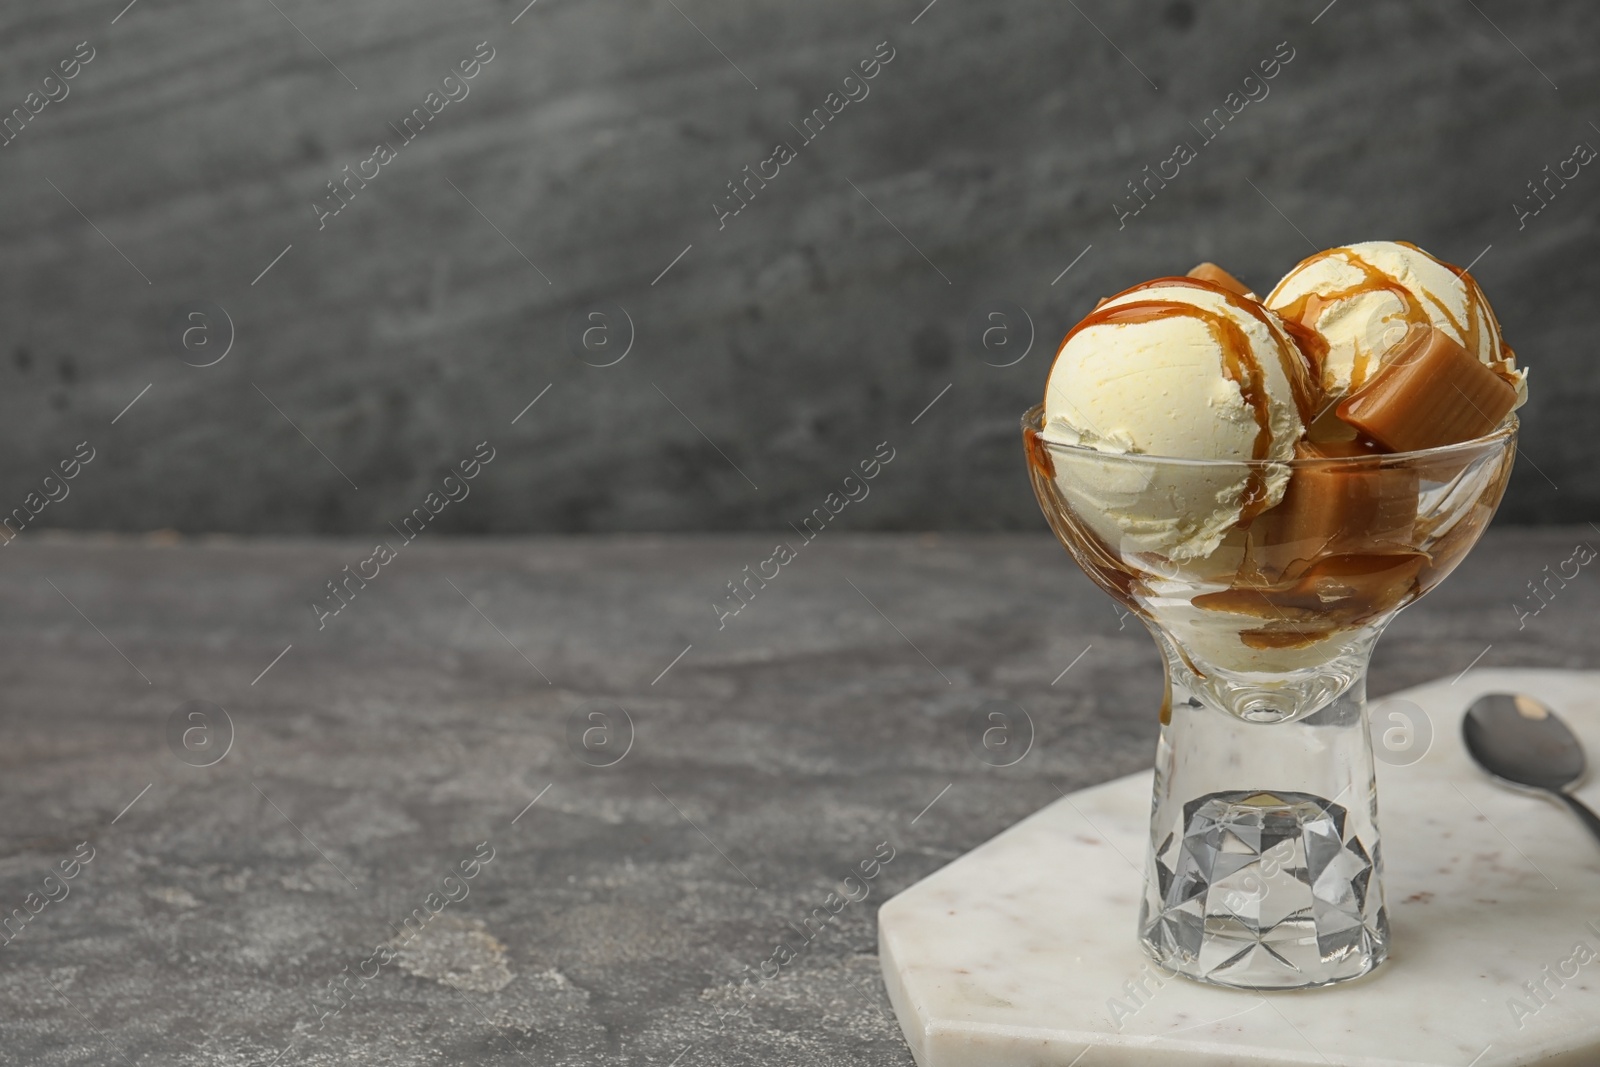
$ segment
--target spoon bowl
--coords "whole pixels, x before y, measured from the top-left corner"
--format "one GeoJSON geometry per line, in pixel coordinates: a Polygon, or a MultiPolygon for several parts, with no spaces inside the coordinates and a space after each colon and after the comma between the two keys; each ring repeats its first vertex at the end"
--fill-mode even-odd
{"type": "Polygon", "coordinates": [[[1595,836],[1600,840],[1600,818],[1567,791],[1585,776],[1586,760],[1582,744],[1568,726],[1543,703],[1525,694],[1491,693],[1477,699],[1468,709],[1462,727],[1464,743],[1473,759],[1493,776],[1511,784],[1551,794],[1567,804],[1595,836]]]}
{"type": "Polygon", "coordinates": [[[1463,724],[1464,741],[1473,758],[1493,775],[1515,784],[1546,791],[1566,789],[1583,777],[1586,767],[1585,753],[1578,739],[1560,718],[1534,698],[1522,694],[1492,693],[1479,698],[1470,706],[1463,724]]]}

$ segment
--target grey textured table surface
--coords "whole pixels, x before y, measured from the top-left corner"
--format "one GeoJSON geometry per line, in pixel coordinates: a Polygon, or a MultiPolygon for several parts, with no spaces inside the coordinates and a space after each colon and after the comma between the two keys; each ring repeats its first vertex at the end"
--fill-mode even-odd
{"type": "MultiPolygon", "coordinates": [[[[367,555],[360,542],[152,542],[79,538],[20,542],[5,551],[0,907],[20,929],[0,951],[0,1062],[7,1064],[589,1064],[910,1064],[878,978],[874,916],[881,901],[1059,795],[1149,764],[1161,674],[1153,648],[1044,536],[892,537],[824,535],[719,632],[712,601],[771,548],[763,537],[417,542],[319,631],[305,601],[343,566],[367,555]],[[971,713],[989,699],[1015,700],[1032,714],[1037,742],[1016,766],[996,769],[974,756],[971,713]],[[166,740],[171,713],[193,699],[225,707],[235,728],[227,757],[205,769],[181,763],[166,740]],[[886,841],[895,852],[864,890],[770,979],[751,981],[780,941],[886,841]],[[635,723],[630,749],[610,768],[568,738],[595,699],[615,700],[635,723]],[[94,856],[67,882],[44,879],[87,840],[94,856]],[[439,913],[391,959],[406,917],[431,906],[439,913]],[[471,880],[445,881],[450,868],[491,851],[471,880]]],[[[1451,581],[1400,619],[1379,648],[1372,683],[1376,694],[1480,664],[1595,667],[1596,579],[1582,572],[1518,628],[1527,585],[1599,535],[1585,528],[1494,531],[1451,581]]]]}

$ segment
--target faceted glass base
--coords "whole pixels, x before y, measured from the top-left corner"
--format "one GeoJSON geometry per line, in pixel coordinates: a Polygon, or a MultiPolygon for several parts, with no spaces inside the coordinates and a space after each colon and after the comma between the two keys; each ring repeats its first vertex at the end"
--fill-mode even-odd
{"type": "Polygon", "coordinates": [[[1253,989],[1306,987],[1345,980],[1365,974],[1385,957],[1389,933],[1381,892],[1369,892],[1380,864],[1376,839],[1363,841],[1346,807],[1303,792],[1243,790],[1208,794],[1183,805],[1183,826],[1174,828],[1154,849],[1140,927],[1145,950],[1159,962],[1190,977],[1215,984],[1253,989]]]}
{"type": "MultiPolygon", "coordinates": [[[[1139,936],[1146,953],[1163,967],[1199,981],[1242,989],[1295,989],[1346,981],[1368,973],[1386,958],[1388,942],[1373,756],[1366,714],[1364,659],[1354,663],[1347,686],[1316,710],[1272,720],[1234,714],[1210,699],[1180,656],[1168,658],[1169,706],[1158,746],[1139,936]]],[[[1370,649],[1374,631],[1360,643],[1370,649]]]]}

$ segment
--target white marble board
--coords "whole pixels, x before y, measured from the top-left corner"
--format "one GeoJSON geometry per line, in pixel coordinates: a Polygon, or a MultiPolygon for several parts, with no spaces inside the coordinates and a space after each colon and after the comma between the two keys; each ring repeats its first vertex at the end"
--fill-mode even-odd
{"type": "MultiPolygon", "coordinates": [[[[1148,964],[1135,939],[1150,791],[1149,772],[1078,792],[1045,808],[895,897],[880,910],[880,955],[890,995],[917,1063],[926,1067],[1202,1067],[1328,1064],[1343,1067],[1597,1067],[1600,1063],[1600,846],[1557,804],[1503,788],[1472,766],[1460,742],[1460,719],[1471,698],[1494,690],[1525,691],[1545,700],[1579,732],[1593,760],[1600,757],[1600,672],[1477,670],[1394,695],[1424,709],[1435,734],[1425,757],[1408,765],[1379,764],[1379,803],[1393,948],[1388,962],[1364,979],[1333,988],[1261,995],[1210,987],[1162,974],[1148,964]],[[1539,997],[1524,983],[1542,983],[1539,997]]],[[[1600,807],[1600,786],[1589,785],[1578,793],[1600,807]]]]}

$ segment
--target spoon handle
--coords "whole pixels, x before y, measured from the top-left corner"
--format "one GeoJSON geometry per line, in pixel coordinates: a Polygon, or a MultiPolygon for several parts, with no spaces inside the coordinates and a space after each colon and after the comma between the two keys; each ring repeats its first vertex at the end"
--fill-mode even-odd
{"type": "Polygon", "coordinates": [[[1563,792],[1558,794],[1580,819],[1595,838],[1600,841],[1600,815],[1597,814],[1580,800],[1572,795],[1563,792]]]}

